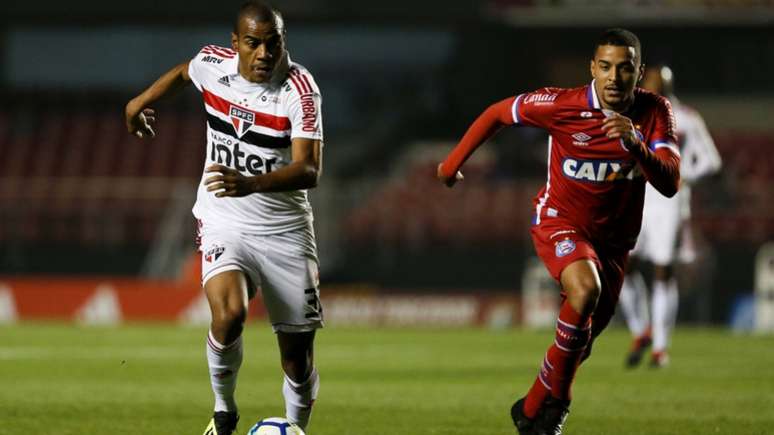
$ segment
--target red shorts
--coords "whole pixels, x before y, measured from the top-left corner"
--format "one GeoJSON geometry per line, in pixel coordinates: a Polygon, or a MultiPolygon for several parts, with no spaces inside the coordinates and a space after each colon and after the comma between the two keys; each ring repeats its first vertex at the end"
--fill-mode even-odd
{"type": "MultiPolygon", "coordinates": [[[[540,224],[532,225],[531,234],[536,251],[551,275],[561,285],[560,276],[565,267],[574,262],[583,259],[588,259],[594,262],[599,273],[602,286],[602,291],[592,318],[592,335],[596,336],[605,328],[613,316],[623,282],[625,265],[628,259],[628,251],[606,249],[599,247],[595,247],[568,221],[558,218],[543,218],[540,224]]],[[[563,300],[566,294],[562,291],[563,300]]]]}

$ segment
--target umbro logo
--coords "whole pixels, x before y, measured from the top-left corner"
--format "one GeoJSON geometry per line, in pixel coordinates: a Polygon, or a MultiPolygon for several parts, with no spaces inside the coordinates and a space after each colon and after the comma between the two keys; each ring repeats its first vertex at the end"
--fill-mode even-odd
{"type": "Polygon", "coordinates": [[[229,76],[222,76],[217,82],[225,86],[230,87],[230,81],[228,77],[229,76]]]}
{"type": "Polygon", "coordinates": [[[573,133],[572,138],[576,140],[574,142],[573,140],[573,145],[580,146],[589,146],[588,141],[593,138],[592,137],[582,132],[579,132],[574,134],[573,133]]]}

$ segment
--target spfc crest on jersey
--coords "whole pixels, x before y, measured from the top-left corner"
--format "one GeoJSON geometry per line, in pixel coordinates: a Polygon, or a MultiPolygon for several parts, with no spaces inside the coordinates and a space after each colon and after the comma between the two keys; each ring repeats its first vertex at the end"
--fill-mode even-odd
{"type": "Polygon", "coordinates": [[[246,133],[255,122],[255,113],[247,109],[242,108],[238,106],[231,105],[229,112],[230,119],[237,135],[241,138],[246,133]]]}

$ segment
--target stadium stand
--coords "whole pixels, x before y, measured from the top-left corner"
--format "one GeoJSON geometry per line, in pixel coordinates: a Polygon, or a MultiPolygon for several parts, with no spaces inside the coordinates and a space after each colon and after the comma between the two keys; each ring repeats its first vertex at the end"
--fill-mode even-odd
{"type": "Polygon", "coordinates": [[[98,244],[147,243],[153,239],[158,223],[178,183],[194,184],[200,175],[203,153],[204,124],[198,112],[171,110],[162,114],[165,118],[164,133],[152,141],[139,141],[126,134],[120,110],[124,98],[103,96],[94,103],[94,95],[22,95],[8,99],[12,102],[0,111],[0,153],[6,157],[0,160],[0,240],[22,242],[51,242],[87,245],[98,244]]]}

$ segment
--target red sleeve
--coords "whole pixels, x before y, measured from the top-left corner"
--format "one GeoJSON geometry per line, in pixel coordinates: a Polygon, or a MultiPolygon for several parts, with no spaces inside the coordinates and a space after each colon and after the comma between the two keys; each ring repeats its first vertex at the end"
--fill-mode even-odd
{"type": "Polygon", "coordinates": [[[675,151],[679,153],[677,146],[678,141],[676,133],[676,123],[671,104],[667,99],[658,95],[654,109],[654,126],[653,131],[649,140],[648,147],[653,151],[664,146],[673,147],[675,151]]]}
{"type": "Polygon", "coordinates": [[[671,197],[675,195],[679,188],[680,178],[680,156],[669,148],[664,147],[651,151],[642,143],[640,148],[633,152],[641,167],[647,180],[652,184],[654,188],[667,197],[671,197]]]}
{"type": "Polygon", "coordinates": [[[442,164],[441,170],[445,176],[449,178],[453,177],[464,163],[476,149],[505,125],[510,125],[514,123],[512,108],[516,97],[511,97],[491,105],[477,118],[469,128],[458,144],[447,157],[442,164]]]}
{"type": "Polygon", "coordinates": [[[536,91],[519,95],[516,99],[512,107],[513,117],[513,122],[517,124],[547,129],[552,125],[553,115],[557,107],[555,101],[559,95],[560,88],[543,88],[536,91]]]}
{"type": "Polygon", "coordinates": [[[680,182],[680,155],[676,144],[675,123],[671,105],[667,99],[659,97],[655,110],[655,126],[647,146],[643,143],[637,148],[633,152],[641,167],[647,179],[659,192],[668,197],[673,197],[678,190],[680,182]]]}

